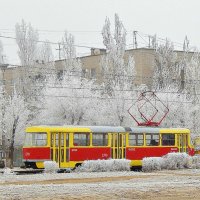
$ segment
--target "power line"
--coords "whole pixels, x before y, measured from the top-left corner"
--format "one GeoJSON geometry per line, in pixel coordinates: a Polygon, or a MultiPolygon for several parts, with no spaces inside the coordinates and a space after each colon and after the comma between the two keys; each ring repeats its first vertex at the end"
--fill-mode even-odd
{"type": "MultiPolygon", "coordinates": [[[[101,31],[89,30],[72,30],[67,32],[82,33],[101,33],[101,31]]],[[[145,43],[147,46],[148,44],[148,42],[140,35],[143,34],[144,36],[145,37],[149,37],[150,35],[151,34],[147,34],[140,31],[135,31],[138,35],[145,43]]],[[[55,33],[59,33],[59,32],[63,33],[66,31],[62,30],[64,31],[56,30],[39,30],[38,28],[38,32],[46,32],[51,33],[51,32],[55,33]]],[[[178,42],[174,42],[172,43],[176,45],[174,46],[181,47],[184,45],[182,43],[178,42]]],[[[165,38],[157,37],[157,40],[164,42],[167,40],[165,38]]],[[[13,32],[14,34],[15,30],[13,29],[0,29],[1,30],[9,30],[13,32]]],[[[130,31],[126,31],[132,34],[134,32],[130,31]]],[[[81,46],[80,44],[80,47],[84,47],[87,48],[87,46],[81,46]]],[[[3,37],[9,39],[9,37],[5,37],[7,36],[3,37]]],[[[55,44],[55,42],[50,42],[53,44],[55,44]]],[[[43,42],[45,41],[40,41],[43,42]]],[[[56,44],[58,44],[57,42],[56,44]]],[[[151,36],[152,38],[152,35],[151,36]]]]}
{"type": "MultiPolygon", "coordinates": [[[[17,69],[17,71],[28,72],[28,73],[32,73],[36,75],[39,71],[33,69],[44,70],[46,75],[55,75],[57,74],[53,72],[60,72],[58,71],[67,72],[70,74],[65,74],[65,76],[73,77],[81,77],[80,75],[84,72],[80,71],[70,71],[66,69],[63,69],[59,70],[54,68],[42,67],[34,67],[30,69],[28,68],[24,69],[24,67],[20,66],[18,66],[17,69]],[[51,70],[52,72],[50,72],[51,70]]],[[[105,79],[113,79],[113,77],[120,77],[136,79],[138,78],[139,79],[153,80],[157,80],[158,79],[153,76],[144,76],[132,75],[128,75],[118,74],[114,75],[111,73],[106,73],[96,72],[96,75],[99,76],[104,76],[105,79]]],[[[172,78],[167,80],[179,81],[183,81],[186,83],[191,84],[200,82],[200,79],[187,79],[183,80],[180,78],[172,78]]],[[[11,71],[4,72],[7,74],[12,74],[12,70],[16,70],[16,68],[7,68],[7,70],[11,70],[11,71]]]]}
{"type": "MultiPolygon", "coordinates": [[[[117,100],[132,101],[136,101],[139,99],[133,98],[127,98],[111,97],[104,97],[100,96],[102,97],[96,96],[77,96],[61,95],[51,95],[46,94],[42,95],[42,97],[46,97],[61,98],[79,99],[94,99],[109,100],[117,100]]],[[[168,100],[170,101],[164,101],[162,102],[169,103],[178,103],[191,104],[194,102],[186,101],[181,101],[183,102],[177,101],[172,101],[168,100]]],[[[32,95],[32,97],[41,97],[41,95],[40,95],[34,94],[36,95],[32,95]]]]}
{"type": "MultiPolygon", "coordinates": [[[[54,89],[65,89],[78,90],[82,90],[99,91],[105,91],[105,89],[100,87],[99,85],[100,88],[86,87],[69,87],[65,85],[59,85],[59,84],[56,86],[52,86],[48,84],[49,85],[43,86],[45,85],[33,85],[29,87],[33,88],[37,88],[54,89]]],[[[169,91],[154,91],[158,94],[175,94],[179,96],[183,95],[198,96],[200,95],[200,93],[192,94],[192,93],[169,91]]],[[[137,92],[141,92],[144,90],[134,89],[114,89],[113,92],[133,92],[133,91],[137,92]]],[[[180,102],[178,101],[166,101],[169,102],[180,102]]],[[[12,87],[16,86],[13,84],[12,85],[10,84],[11,88],[12,87]]],[[[22,83],[27,83],[25,82],[19,82],[22,83]]],[[[99,86],[97,85],[96,85],[97,87],[99,86]]],[[[191,103],[193,102],[188,102],[191,103]]],[[[181,101],[180,103],[182,103],[181,101]]]]}
{"type": "MultiPolygon", "coordinates": [[[[55,42],[52,42],[47,40],[47,41],[38,40],[34,42],[42,43],[46,43],[56,45],[62,44],[61,45],[64,43],[55,42]]],[[[94,47],[82,45],[72,45],[76,47],[87,48],[91,49],[92,48],[96,48],[94,47]]],[[[4,36],[0,35],[0,38],[3,38],[16,40],[16,37],[4,36]]]]}

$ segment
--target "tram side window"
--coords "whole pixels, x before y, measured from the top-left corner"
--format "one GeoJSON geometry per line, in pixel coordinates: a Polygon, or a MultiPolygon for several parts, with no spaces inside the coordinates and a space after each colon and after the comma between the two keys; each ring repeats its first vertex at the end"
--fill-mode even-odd
{"type": "Polygon", "coordinates": [[[146,145],[149,146],[158,146],[159,144],[159,134],[146,134],[146,145]]]}
{"type": "Polygon", "coordinates": [[[47,144],[47,134],[45,133],[27,133],[26,135],[25,142],[24,146],[46,146],[47,144]]]}
{"type": "Polygon", "coordinates": [[[129,136],[129,146],[143,146],[144,142],[144,136],[145,135],[141,134],[130,133],[129,136]]]}
{"type": "Polygon", "coordinates": [[[108,133],[93,133],[92,136],[92,142],[93,146],[108,146],[108,133]]]}
{"type": "Polygon", "coordinates": [[[162,145],[165,146],[174,146],[175,144],[175,134],[162,134],[162,145]]]}
{"type": "Polygon", "coordinates": [[[47,136],[46,138],[47,134],[37,134],[35,135],[36,137],[35,138],[36,142],[36,146],[46,146],[47,142],[47,136]]]}
{"type": "Polygon", "coordinates": [[[90,133],[74,133],[74,146],[89,146],[90,144],[90,133]]]}

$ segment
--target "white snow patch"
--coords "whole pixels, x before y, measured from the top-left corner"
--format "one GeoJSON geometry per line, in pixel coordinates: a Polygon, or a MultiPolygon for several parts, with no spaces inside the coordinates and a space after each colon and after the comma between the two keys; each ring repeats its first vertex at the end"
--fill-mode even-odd
{"type": "Polygon", "coordinates": [[[160,157],[147,157],[146,159],[145,157],[142,161],[142,170],[145,172],[147,172],[155,170],[160,170],[164,168],[164,158],[160,157]]]}
{"type": "Polygon", "coordinates": [[[57,163],[54,161],[45,161],[44,164],[44,168],[45,168],[44,172],[47,173],[56,173],[58,171],[59,167],[58,163],[57,163]]]}
{"type": "Polygon", "coordinates": [[[195,169],[200,169],[200,155],[196,155],[192,157],[192,168],[195,169]]]}
{"type": "Polygon", "coordinates": [[[76,169],[76,172],[103,172],[120,171],[130,171],[130,160],[124,159],[110,159],[108,160],[94,160],[84,161],[81,166],[76,169]]]}
{"type": "Polygon", "coordinates": [[[172,170],[176,169],[191,168],[192,161],[192,157],[185,153],[170,153],[165,156],[164,157],[164,163],[165,163],[164,165],[165,169],[169,169],[172,170]]]}
{"type": "Polygon", "coordinates": [[[142,168],[144,172],[150,172],[150,171],[166,169],[171,170],[189,168],[200,168],[200,156],[194,156],[192,157],[185,153],[168,153],[168,154],[162,157],[152,157],[144,158],[142,161],[142,168]]]}
{"type": "Polygon", "coordinates": [[[10,168],[6,168],[4,169],[3,170],[3,174],[6,175],[11,175],[15,174],[10,168]]]}

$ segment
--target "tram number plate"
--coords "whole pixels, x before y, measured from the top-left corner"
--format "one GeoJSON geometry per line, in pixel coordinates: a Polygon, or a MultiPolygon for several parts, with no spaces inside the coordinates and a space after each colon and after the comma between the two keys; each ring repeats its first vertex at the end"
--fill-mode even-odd
{"type": "Polygon", "coordinates": [[[135,151],[135,148],[128,148],[129,151],[135,151]]]}
{"type": "Polygon", "coordinates": [[[107,153],[103,153],[102,156],[102,158],[107,158],[108,156],[108,154],[107,153]]]}
{"type": "Polygon", "coordinates": [[[177,150],[177,148],[171,148],[172,153],[173,152],[176,152],[177,150]]]}

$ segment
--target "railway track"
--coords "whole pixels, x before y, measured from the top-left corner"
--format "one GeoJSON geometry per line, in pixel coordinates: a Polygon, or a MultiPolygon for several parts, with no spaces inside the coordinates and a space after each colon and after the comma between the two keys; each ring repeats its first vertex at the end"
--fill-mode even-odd
{"type": "MultiPolygon", "coordinates": [[[[44,171],[44,169],[11,169],[10,173],[14,173],[16,175],[21,175],[30,174],[34,174],[43,173],[44,171]]],[[[3,168],[2,170],[1,168],[0,173],[2,173],[3,175],[4,171],[3,168]]]]}
{"type": "MultiPolygon", "coordinates": [[[[10,169],[12,170],[8,173],[12,173],[16,175],[21,175],[32,174],[36,174],[43,173],[44,171],[44,169],[23,169],[19,168],[21,169],[10,169]]],[[[59,173],[70,173],[71,171],[72,170],[60,169],[56,172],[59,173]]],[[[4,169],[0,169],[0,174],[3,174],[4,173],[4,169]]]]}

